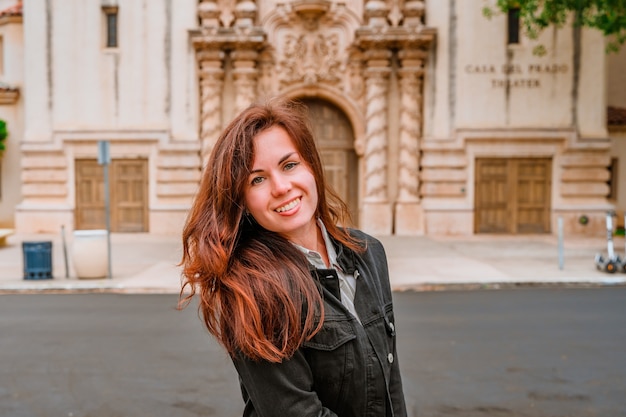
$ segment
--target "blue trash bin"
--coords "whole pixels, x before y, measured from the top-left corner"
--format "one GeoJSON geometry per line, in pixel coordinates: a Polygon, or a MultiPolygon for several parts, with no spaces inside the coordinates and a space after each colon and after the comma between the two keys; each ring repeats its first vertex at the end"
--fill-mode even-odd
{"type": "Polygon", "coordinates": [[[52,279],[52,241],[41,241],[39,242],[22,242],[24,271],[24,279],[29,280],[52,279]]]}

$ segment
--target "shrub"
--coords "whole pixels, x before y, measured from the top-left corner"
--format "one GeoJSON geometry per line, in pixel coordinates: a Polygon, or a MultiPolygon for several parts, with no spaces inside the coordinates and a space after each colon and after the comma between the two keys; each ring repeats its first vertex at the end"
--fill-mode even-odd
{"type": "Polygon", "coordinates": [[[5,142],[5,140],[8,134],[5,121],[0,119],[0,154],[6,149],[5,142]]]}

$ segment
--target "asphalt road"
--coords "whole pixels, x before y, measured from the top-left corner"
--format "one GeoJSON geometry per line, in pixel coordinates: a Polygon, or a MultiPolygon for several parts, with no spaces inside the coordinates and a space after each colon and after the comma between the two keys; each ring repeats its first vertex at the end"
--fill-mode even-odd
{"type": "MultiPolygon", "coordinates": [[[[626,417],[626,287],[607,287],[591,289],[527,289],[456,292],[395,293],[400,358],[410,416],[517,417],[626,417]]],[[[176,295],[75,294],[0,294],[0,417],[134,417],[241,416],[242,405],[237,379],[229,359],[203,329],[193,305],[181,312],[175,310],[176,295]]]]}

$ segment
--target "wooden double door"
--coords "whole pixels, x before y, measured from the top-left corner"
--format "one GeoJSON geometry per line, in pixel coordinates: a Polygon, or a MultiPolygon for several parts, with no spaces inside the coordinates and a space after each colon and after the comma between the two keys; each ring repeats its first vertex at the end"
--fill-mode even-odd
{"type": "Polygon", "coordinates": [[[476,159],[475,182],[475,209],[474,224],[476,233],[500,233],[505,234],[550,233],[551,195],[551,159],[547,158],[483,158],[476,159]]]}
{"type": "MultiPolygon", "coordinates": [[[[111,232],[148,232],[148,168],[147,159],[114,159],[109,166],[110,214],[111,232]]],[[[76,195],[75,228],[79,230],[84,229],[106,229],[104,169],[95,159],[80,159],[75,161],[75,183],[76,195]]]]}

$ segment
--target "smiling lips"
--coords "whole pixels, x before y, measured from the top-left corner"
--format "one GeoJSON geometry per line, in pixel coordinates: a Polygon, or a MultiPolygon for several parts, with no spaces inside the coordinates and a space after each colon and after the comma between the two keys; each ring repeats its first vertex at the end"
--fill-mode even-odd
{"type": "Polygon", "coordinates": [[[301,200],[300,198],[296,198],[287,204],[278,208],[274,210],[279,213],[283,213],[292,209],[297,206],[300,202],[301,200]]]}

